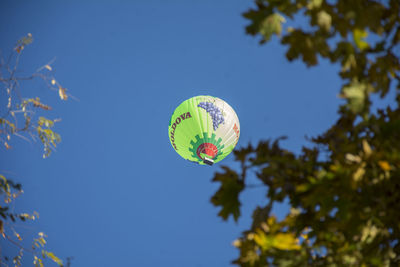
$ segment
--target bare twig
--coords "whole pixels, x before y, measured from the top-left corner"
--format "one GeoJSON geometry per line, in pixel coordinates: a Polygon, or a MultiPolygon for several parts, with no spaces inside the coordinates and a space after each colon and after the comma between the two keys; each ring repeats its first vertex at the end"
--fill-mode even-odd
{"type": "Polygon", "coordinates": [[[7,238],[6,239],[19,248],[25,251],[27,251],[34,255],[36,255],[36,251],[29,249],[28,249],[24,247],[20,244],[12,239],[6,234],[3,235],[7,238]]]}
{"type": "Polygon", "coordinates": [[[39,72],[44,69],[48,67],[46,66],[49,66],[55,62],[56,58],[55,56],[52,60],[51,60],[46,64],[36,70],[36,72],[39,72]]]}

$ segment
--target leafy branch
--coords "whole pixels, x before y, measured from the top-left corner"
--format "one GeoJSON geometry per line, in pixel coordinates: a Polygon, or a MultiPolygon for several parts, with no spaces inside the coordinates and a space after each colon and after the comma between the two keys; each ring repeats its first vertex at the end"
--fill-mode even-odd
{"type": "Polygon", "coordinates": [[[220,208],[219,216],[226,220],[231,216],[237,221],[240,216],[240,194],[249,188],[246,182],[248,169],[253,170],[257,179],[266,190],[267,205],[254,209],[252,226],[232,243],[239,249],[239,257],[232,262],[241,266],[396,266],[400,264],[400,203],[400,79],[400,2],[395,0],[384,1],[364,0],[347,1],[303,0],[256,0],[256,6],[243,14],[251,23],[245,28],[248,34],[260,37],[262,45],[276,35],[283,46],[287,46],[286,58],[290,61],[300,59],[308,66],[316,66],[322,58],[340,66],[339,77],[344,81],[339,94],[346,102],[339,107],[339,119],[322,134],[311,139],[311,145],[304,146],[300,153],[294,153],[281,147],[280,139],[261,141],[255,146],[251,145],[234,151],[235,159],[241,166],[238,171],[223,165],[222,172],[215,173],[213,181],[220,183],[220,188],[211,199],[212,204],[220,208]],[[396,106],[371,111],[371,94],[379,94],[381,98],[387,97],[390,90],[395,90],[396,96],[393,100],[396,106]],[[280,222],[271,212],[273,204],[289,200],[290,210],[280,222]],[[294,26],[300,14],[306,21],[294,26]],[[284,23],[291,24],[284,29],[284,23]]]}
{"type": "MultiPolygon", "coordinates": [[[[42,81],[47,88],[57,92],[61,100],[67,100],[69,96],[66,88],[62,87],[52,74],[52,69],[51,65],[54,60],[39,68],[32,74],[28,76],[17,76],[21,57],[23,51],[33,40],[32,34],[28,34],[16,43],[13,51],[7,59],[0,57],[0,88],[7,97],[7,101],[4,106],[0,106],[0,142],[4,144],[5,149],[11,149],[11,140],[14,135],[25,140],[41,141],[44,148],[43,157],[46,158],[54,151],[61,138],[59,134],[53,131],[53,126],[60,119],[49,119],[43,116],[37,116],[38,113],[51,111],[52,107],[45,103],[43,103],[39,97],[29,98],[23,97],[21,87],[25,82],[36,80],[42,81]]],[[[39,215],[35,211],[33,214],[23,213],[15,213],[10,211],[10,203],[14,201],[23,192],[21,184],[15,183],[4,176],[0,174],[0,195],[3,201],[0,206],[0,233],[1,237],[17,248],[19,252],[12,260],[13,266],[21,266],[23,254],[27,252],[33,255],[33,263],[36,267],[40,267],[44,266],[44,259],[48,258],[60,266],[63,266],[63,262],[55,254],[44,249],[46,242],[46,234],[39,232],[38,237],[34,238],[30,248],[23,242],[23,238],[15,229],[14,225],[17,220],[24,222],[24,221],[37,219],[39,215]]],[[[0,254],[0,265],[8,266],[8,256],[0,254]]]]}

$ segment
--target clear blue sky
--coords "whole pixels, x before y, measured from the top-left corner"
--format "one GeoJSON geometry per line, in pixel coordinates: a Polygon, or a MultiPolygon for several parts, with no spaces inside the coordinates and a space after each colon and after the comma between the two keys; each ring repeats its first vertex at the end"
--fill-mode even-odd
{"type": "MultiPolygon", "coordinates": [[[[306,141],[305,136],[315,136],[334,122],[339,101],[336,96],[340,87],[337,68],[324,63],[317,68],[307,69],[301,62],[288,63],[284,55],[286,49],[280,46],[276,38],[269,44],[260,47],[258,39],[245,35],[244,26],[249,23],[240,15],[252,5],[252,1],[229,0],[213,1],[71,1],[7,1],[0,2],[0,50],[7,55],[18,39],[30,32],[36,40],[24,50],[21,65],[21,74],[28,74],[56,57],[53,67],[57,80],[80,101],[61,102],[57,93],[28,82],[22,84],[22,93],[41,97],[55,109],[45,115],[50,118],[62,118],[55,128],[63,139],[56,152],[49,159],[42,159],[42,145],[12,138],[12,150],[1,149],[0,170],[10,178],[22,183],[25,194],[16,201],[16,211],[39,211],[40,219],[26,229],[25,224],[19,224],[23,231],[34,233],[44,231],[48,236],[48,248],[64,259],[73,256],[72,267],[103,266],[193,266],[198,267],[229,266],[231,260],[237,257],[237,251],[231,244],[251,222],[251,211],[258,204],[265,204],[265,190],[256,187],[242,194],[243,214],[238,223],[232,221],[224,222],[217,216],[218,210],[208,201],[219,186],[210,182],[219,166],[197,166],[184,160],[173,150],[168,138],[168,122],[173,111],[182,101],[193,96],[207,94],[224,99],[235,109],[241,124],[239,147],[265,139],[286,135],[290,138],[282,145],[297,152],[306,141]]],[[[236,167],[231,154],[221,164],[236,167]]],[[[281,205],[273,211],[281,217],[287,207],[281,205]]],[[[1,246],[11,246],[1,239],[1,246]]]]}

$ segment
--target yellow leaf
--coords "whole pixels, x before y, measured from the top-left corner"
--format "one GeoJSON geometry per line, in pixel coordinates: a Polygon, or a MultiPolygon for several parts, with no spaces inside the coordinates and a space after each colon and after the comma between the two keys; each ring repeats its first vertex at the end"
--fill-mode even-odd
{"type": "Polygon", "coordinates": [[[322,4],[322,0],[311,0],[308,4],[307,6],[309,10],[310,9],[319,8],[321,5],[322,4]]]}
{"type": "Polygon", "coordinates": [[[253,238],[257,245],[264,249],[262,250],[267,250],[272,247],[271,241],[261,229],[256,229],[256,232],[258,232],[254,234],[254,238],[253,238]]]}
{"type": "Polygon", "coordinates": [[[306,183],[302,184],[301,184],[297,186],[296,187],[295,189],[297,193],[301,193],[305,192],[310,188],[310,184],[306,183]]]}
{"type": "Polygon", "coordinates": [[[44,67],[50,71],[52,71],[52,69],[50,65],[45,65],[44,67]]]}
{"type": "Polygon", "coordinates": [[[364,138],[362,141],[362,144],[365,155],[367,158],[372,154],[372,150],[370,146],[366,140],[364,138]]]}
{"type": "Polygon", "coordinates": [[[20,45],[15,48],[15,50],[18,52],[16,53],[20,53],[24,48],[24,46],[20,45]]]}
{"type": "Polygon", "coordinates": [[[25,213],[21,213],[23,214],[19,214],[19,216],[24,218],[27,219],[33,220],[36,218],[34,217],[36,216],[25,213]]]}
{"type": "Polygon", "coordinates": [[[354,154],[347,153],[345,156],[346,160],[350,162],[360,163],[361,162],[361,158],[357,155],[352,155],[354,154]]]}
{"type": "Polygon", "coordinates": [[[248,234],[247,235],[247,239],[249,240],[253,240],[254,238],[254,233],[250,233],[248,234]]]}
{"type": "Polygon", "coordinates": [[[62,260],[57,257],[54,253],[45,251],[46,256],[48,257],[61,266],[63,266],[62,260]]]}
{"type": "Polygon", "coordinates": [[[265,18],[261,24],[259,31],[263,35],[265,40],[268,41],[271,37],[274,33],[275,34],[279,36],[281,33],[282,28],[282,24],[286,21],[284,17],[277,13],[273,14],[272,14],[265,18]]]}
{"type": "Polygon", "coordinates": [[[374,225],[372,225],[371,221],[368,221],[367,224],[362,230],[361,242],[371,243],[375,238],[378,233],[379,233],[379,229],[374,225]]]}
{"type": "Polygon", "coordinates": [[[41,237],[36,240],[43,246],[46,244],[46,240],[42,237],[41,237]]]}
{"type": "Polygon", "coordinates": [[[241,245],[241,241],[238,239],[237,239],[233,241],[232,245],[236,247],[240,247],[241,245]]]}
{"type": "Polygon", "coordinates": [[[52,85],[55,85],[56,84],[56,80],[54,79],[52,79],[51,82],[52,85]]]}
{"type": "Polygon", "coordinates": [[[31,33],[28,33],[26,37],[24,37],[20,40],[19,41],[20,43],[24,45],[28,45],[28,44],[32,43],[33,40],[32,35],[31,33]]]}
{"type": "Polygon", "coordinates": [[[6,149],[10,149],[12,147],[6,142],[4,142],[4,146],[5,144],[6,149]]]}
{"type": "Polygon", "coordinates": [[[263,221],[260,225],[263,230],[267,233],[270,231],[270,227],[264,222],[263,221]]]}
{"type": "Polygon", "coordinates": [[[382,170],[387,171],[391,170],[391,168],[388,162],[386,161],[378,161],[378,164],[382,170]]]}
{"type": "Polygon", "coordinates": [[[276,248],[282,250],[299,250],[301,246],[297,243],[299,242],[297,238],[291,233],[277,233],[276,235],[268,234],[264,233],[261,229],[257,229],[255,234],[254,237],[254,241],[264,250],[268,250],[271,248],[276,248]]]}
{"type": "Polygon", "coordinates": [[[45,110],[49,110],[53,109],[49,106],[42,103],[41,103],[39,98],[35,98],[37,99],[30,99],[29,103],[30,102],[32,102],[34,107],[39,107],[45,110]]]}
{"type": "Polygon", "coordinates": [[[327,31],[329,31],[331,27],[332,18],[331,17],[328,13],[324,11],[320,11],[317,15],[317,22],[319,26],[323,29],[327,31]]]}
{"type": "Polygon", "coordinates": [[[34,262],[33,262],[35,265],[35,267],[44,267],[44,266],[41,259],[36,256],[34,256],[34,262]]]}
{"type": "Polygon", "coordinates": [[[298,241],[293,234],[289,233],[278,233],[275,237],[274,243],[274,247],[275,247],[282,250],[299,250],[300,248],[300,244],[299,246],[298,241]]]}
{"type": "Polygon", "coordinates": [[[369,46],[368,41],[367,43],[364,39],[368,36],[368,32],[364,30],[358,29],[354,29],[353,32],[353,38],[356,45],[361,51],[367,49],[369,46]]]}
{"type": "Polygon", "coordinates": [[[14,232],[15,236],[19,239],[18,240],[22,241],[22,237],[16,232],[14,232]]]}
{"type": "Polygon", "coordinates": [[[66,93],[66,88],[64,88],[60,86],[59,89],[59,95],[62,100],[66,100],[68,99],[68,95],[66,93]]]}
{"type": "Polygon", "coordinates": [[[361,180],[365,173],[366,172],[364,166],[365,168],[365,163],[363,163],[356,171],[353,175],[353,180],[357,182],[357,181],[361,180]]]}
{"type": "Polygon", "coordinates": [[[343,86],[342,89],[341,93],[339,97],[347,99],[348,103],[347,104],[348,108],[354,113],[358,113],[362,111],[364,109],[365,105],[365,100],[370,92],[371,92],[372,88],[371,84],[364,82],[359,82],[359,81],[355,79],[353,80],[352,80],[350,84],[343,86]]]}
{"type": "Polygon", "coordinates": [[[270,225],[270,226],[275,224],[276,222],[276,218],[272,216],[267,219],[267,224],[270,225]]]}
{"type": "Polygon", "coordinates": [[[344,62],[344,64],[342,66],[342,71],[344,72],[350,69],[351,68],[353,68],[357,66],[357,62],[355,57],[354,54],[350,54],[346,59],[344,62]]]}
{"type": "Polygon", "coordinates": [[[308,239],[308,234],[306,234],[302,233],[301,236],[303,239],[308,239]]]}

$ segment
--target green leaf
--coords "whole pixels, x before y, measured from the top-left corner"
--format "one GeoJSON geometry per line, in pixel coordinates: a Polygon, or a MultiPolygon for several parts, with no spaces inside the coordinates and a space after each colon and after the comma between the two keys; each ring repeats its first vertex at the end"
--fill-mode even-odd
{"type": "Polygon", "coordinates": [[[260,26],[259,31],[263,36],[265,41],[269,40],[273,34],[280,35],[282,30],[282,25],[285,21],[284,17],[277,13],[276,13],[267,17],[261,22],[260,26]]]}
{"type": "Polygon", "coordinates": [[[225,220],[227,220],[231,214],[236,222],[240,215],[240,206],[239,195],[244,188],[244,184],[242,180],[240,180],[238,175],[232,170],[227,167],[223,166],[225,173],[216,173],[213,182],[220,182],[221,184],[220,188],[214,195],[211,199],[211,202],[216,206],[221,206],[221,211],[217,214],[225,220]]]}
{"type": "Polygon", "coordinates": [[[364,110],[366,102],[365,102],[367,98],[370,91],[371,86],[364,82],[353,81],[348,85],[347,85],[342,88],[342,92],[339,96],[343,98],[347,99],[348,103],[347,105],[350,110],[355,114],[359,113],[364,110]]]}
{"type": "Polygon", "coordinates": [[[287,35],[282,38],[282,44],[288,45],[290,46],[286,54],[287,60],[291,61],[301,56],[303,61],[309,66],[317,65],[318,61],[317,56],[319,50],[323,51],[329,50],[326,44],[320,40],[315,39],[315,37],[309,35],[305,32],[298,29],[294,29],[287,35]]]}

